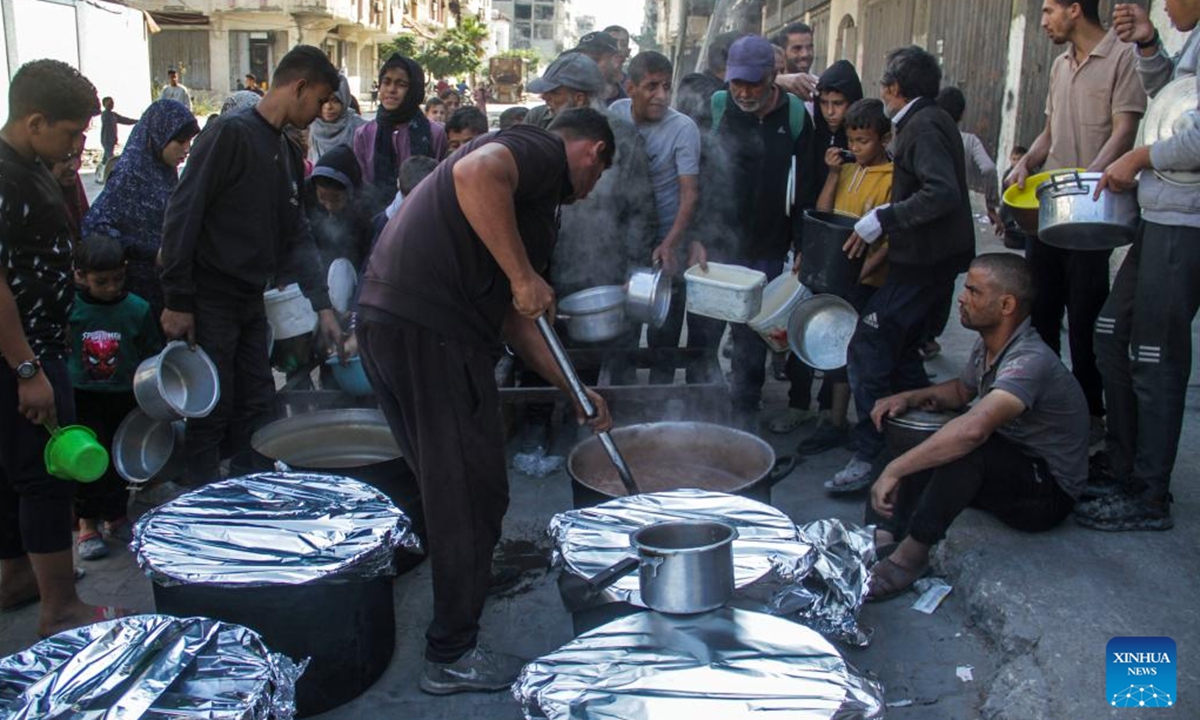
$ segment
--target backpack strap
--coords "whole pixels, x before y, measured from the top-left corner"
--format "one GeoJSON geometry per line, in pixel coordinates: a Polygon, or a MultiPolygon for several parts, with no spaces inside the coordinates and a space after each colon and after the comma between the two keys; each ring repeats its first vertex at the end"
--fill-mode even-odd
{"type": "Polygon", "coordinates": [[[789,112],[789,123],[791,134],[793,141],[797,140],[802,134],[804,127],[804,123],[807,113],[807,109],[800,98],[788,92],[789,112]]]}
{"type": "Polygon", "coordinates": [[[710,134],[716,135],[719,129],[727,105],[728,91],[721,90],[714,93],[711,99],[711,116],[710,134]]]}

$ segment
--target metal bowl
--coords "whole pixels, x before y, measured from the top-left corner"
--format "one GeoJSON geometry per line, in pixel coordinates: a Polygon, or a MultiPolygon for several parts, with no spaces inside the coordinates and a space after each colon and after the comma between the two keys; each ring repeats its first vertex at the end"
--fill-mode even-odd
{"type": "Polygon", "coordinates": [[[199,346],[192,351],[184,341],[175,341],[167,344],[161,353],[143,361],[136,370],[133,382],[135,396],[140,408],[153,419],[169,421],[185,418],[205,417],[215,408],[220,396],[220,382],[215,364],[199,346]]]}
{"type": "MultiPolygon", "coordinates": [[[[1194,76],[1189,75],[1175,80],[1164,87],[1150,102],[1144,119],[1141,125],[1142,137],[1138,145],[1151,145],[1157,142],[1171,138],[1184,131],[1195,127],[1200,121],[1200,111],[1197,111],[1197,86],[1194,76]]],[[[1183,185],[1200,185],[1200,171],[1161,171],[1155,170],[1155,175],[1168,182],[1183,185]]]]}
{"type": "Polygon", "coordinates": [[[631,269],[625,288],[626,314],[634,321],[648,324],[655,329],[661,327],[669,314],[671,301],[671,279],[661,269],[641,268],[631,269]]]}
{"type": "Polygon", "coordinates": [[[895,455],[900,455],[923,442],[952,420],[962,414],[956,411],[931,411],[915,409],[908,411],[902,415],[887,418],[884,425],[884,436],[887,447],[895,455]]]}
{"type": "Polygon", "coordinates": [[[1048,245],[1069,250],[1109,250],[1132,243],[1140,217],[1136,194],[1131,192],[1115,193],[1105,189],[1097,199],[1092,198],[1102,173],[1093,173],[1068,171],[1056,174],[1038,187],[1039,209],[1038,238],[1048,245]]]}
{"type": "Polygon", "coordinates": [[[558,317],[566,322],[570,337],[575,341],[592,343],[608,341],[620,336],[627,328],[625,312],[625,290],[621,285],[595,287],[574,293],[560,300],[557,307],[558,317]]]}
{"type": "Polygon", "coordinates": [[[170,480],[180,475],[184,468],[184,421],[178,420],[173,421],[155,420],[141,410],[135,409],[128,414],[118,427],[113,437],[111,454],[114,468],[121,477],[130,483],[141,484],[154,479],[170,480]]]}
{"type": "Polygon", "coordinates": [[[805,364],[817,370],[834,370],[846,366],[848,347],[857,327],[858,313],[848,301],[831,294],[819,294],[801,301],[791,315],[788,322],[788,343],[793,353],[805,364]]]}

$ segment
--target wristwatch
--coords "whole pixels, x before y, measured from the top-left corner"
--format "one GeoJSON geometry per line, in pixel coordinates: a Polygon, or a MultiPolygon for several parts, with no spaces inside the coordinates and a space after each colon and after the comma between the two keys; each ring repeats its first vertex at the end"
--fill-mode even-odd
{"type": "Polygon", "coordinates": [[[40,363],[35,359],[20,362],[15,369],[17,376],[20,380],[28,380],[34,377],[41,369],[40,363]]]}
{"type": "Polygon", "coordinates": [[[1160,34],[1156,28],[1155,32],[1150,41],[1144,43],[1140,42],[1135,43],[1138,49],[1144,50],[1157,46],[1160,42],[1160,34]]]}

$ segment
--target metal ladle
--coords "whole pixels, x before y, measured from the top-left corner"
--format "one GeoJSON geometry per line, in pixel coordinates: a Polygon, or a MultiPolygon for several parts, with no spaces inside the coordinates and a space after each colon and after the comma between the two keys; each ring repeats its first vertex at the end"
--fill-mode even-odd
{"type": "MultiPolygon", "coordinates": [[[[574,368],[566,351],[546,315],[544,315],[537,318],[536,324],[549,348],[558,367],[565,377],[571,392],[588,419],[593,419],[599,413],[587,393],[574,368]]],[[[609,433],[605,430],[597,433],[598,438],[613,464],[628,495],[635,495],[641,493],[626,462],[609,433]]]]}

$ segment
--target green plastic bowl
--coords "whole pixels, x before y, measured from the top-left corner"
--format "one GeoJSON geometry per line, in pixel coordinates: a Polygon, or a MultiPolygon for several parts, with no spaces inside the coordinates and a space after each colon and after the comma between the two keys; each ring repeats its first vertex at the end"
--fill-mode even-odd
{"type": "Polygon", "coordinates": [[[95,432],[89,428],[77,424],[53,430],[44,450],[44,460],[47,471],[54,477],[86,483],[94,482],[104,476],[109,464],[109,453],[98,441],[95,432]]]}

